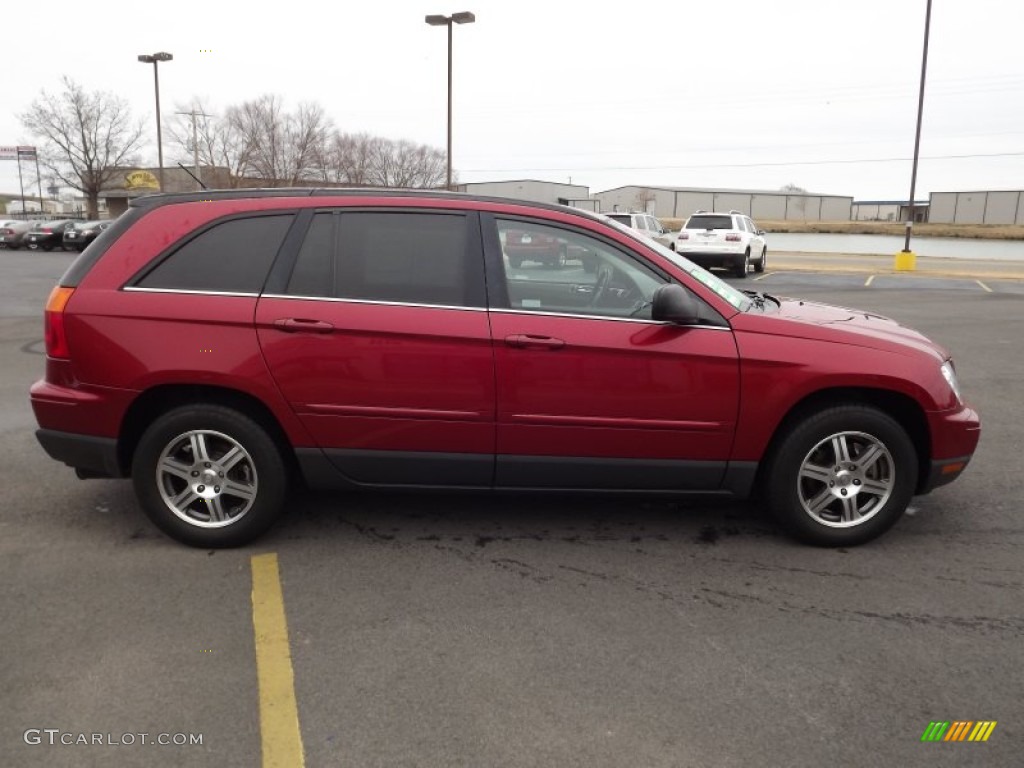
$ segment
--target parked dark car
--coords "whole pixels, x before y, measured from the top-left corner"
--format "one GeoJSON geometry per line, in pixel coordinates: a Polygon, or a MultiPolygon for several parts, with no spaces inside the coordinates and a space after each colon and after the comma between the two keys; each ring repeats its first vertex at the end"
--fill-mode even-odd
{"type": "Polygon", "coordinates": [[[0,247],[12,250],[16,250],[23,246],[23,240],[25,236],[34,225],[32,222],[13,220],[8,220],[0,223],[0,247]]]}
{"type": "Polygon", "coordinates": [[[110,225],[110,221],[89,221],[85,222],[75,222],[64,230],[62,245],[65,250],[83,250],[89,244],[105,229],[110,225]]]}
{"type": "Polygon", "coordinates": [[[23,242],[26,247],[32,250],[39,249],[50,251],[63,246],[63,238],[66,228],[74,224],[73,220],[58,220],[54,221],[35,223],[25,236],[23,242]]]}
{"type": "Polygon", "coordinates": [[[288,487],[451,489],[759,496],[795,536],[818,545],[847,546],[873,539],[896,523],[912,498],[960,477],[977,447],[981,421],[963,397],[949,353],[919,333],[876,314],[739,290],[659,244],[603,217],[575,208],[440,192],[284,189],[216,191],[139,197],[62,276],[44,308],[45,376],[30,388],[38,439],[50,456],[75,468],[79,477],[132,477],[139,504],[158,528],[191,546],[220,547],[248,543],[271,526],[291,500],[288,487]],[[516,270],[502,250],[509,245],[576,249],[596,260],[595,273],[571,264],[516,270]]]}

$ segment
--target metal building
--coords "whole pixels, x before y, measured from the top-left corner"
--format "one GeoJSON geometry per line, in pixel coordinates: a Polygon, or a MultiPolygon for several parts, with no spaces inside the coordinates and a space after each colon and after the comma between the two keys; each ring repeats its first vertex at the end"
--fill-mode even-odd
{"type": "Polygon", "coordinates": [[[1024,190],[1011,191],[939,192],[931,192],[929,219],[931,223],[969,224],[1024,225],[1024,190]]]}
{"type": "Polygon", "coordinates": [[[617,210],[642,210],[660,217],[685,218],[696,210],[719,211],[737,210],[757,220],[809,220],[848,221],[851,217],[853,197],[810,193],[792,193],[773,191],[675,187],[659,187],[631,185],[594,193],[593,197],[600,201],[600,211],[605,212],[617,210]]]}
{"type": "MultiPolygon", "coordinates": [[[[907,201],[859,201],[855,200],[852,205],[852,220],[859,221],[883,221],[904,222],[910,220],[911,206],[907,201]]],[[[916,201],[913,206],[914,222],[924,222],[928,221],[929,202],[925,201],[916,201]]]]}
{"type": "Polygon", "coordinates": [[[479,195],[511,198],[546,203],[572,205],[583,208],[593,208],[588,186],[528,179],[524,180],[494,181],[457,184],[456,190],[479,195]]]}

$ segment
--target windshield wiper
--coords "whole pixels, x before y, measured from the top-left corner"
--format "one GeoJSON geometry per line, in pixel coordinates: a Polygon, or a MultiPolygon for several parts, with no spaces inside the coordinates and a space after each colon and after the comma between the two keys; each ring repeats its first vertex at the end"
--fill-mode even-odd
{"type": "Polygon", "coordinates": [[[743,293],[748,296],[756,307],[763,310],[765,306],[765,294],[751,290],[744,290],[743,293]]]}

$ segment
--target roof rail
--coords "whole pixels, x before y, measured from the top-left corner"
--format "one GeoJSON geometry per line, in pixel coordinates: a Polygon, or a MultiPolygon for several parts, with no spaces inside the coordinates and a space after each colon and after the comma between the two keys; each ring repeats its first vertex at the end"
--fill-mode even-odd
{"type": "Polygon", "coordinates": [[[732,214],[743,215],[742,212],[734,209],[732,210],[730,210],[729,213],[732,214]]]}

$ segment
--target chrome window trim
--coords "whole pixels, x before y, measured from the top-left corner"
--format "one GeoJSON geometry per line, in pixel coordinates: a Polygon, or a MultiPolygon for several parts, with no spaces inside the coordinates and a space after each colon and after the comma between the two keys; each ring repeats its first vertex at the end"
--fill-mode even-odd
{"type": "Polygon", "coordinates": [[[154,288],[148,288],[133,286],[123,286],[121,290],[133,292],[160,293],[165,293],[195,295],[228,296],[254,298],[258,298],[261,294],[255,293],[224,291],[196,290],[190,289],[154,288]]]}
{"type": "Polygon", "coordinates": [[[292,295],[264,293],[260,298],[295,300],[375,305],[455,310],[479,312],[488,312],[488,307],[471,307],[460,305],[450,305],[417,303],[334,297],[292,295]]]}
{"type": "MultiPolygon", "coordinates": [[[[497,308],[489,310],[493,313],[524,315],[536,315],[609,321],[617,322],[636,323],[658,326],[674,325],[668,321],[656,321],[638,318],[626,318],[601,315],[593,315],[559,312],[537,311],[518,309],[497,308]]],[[[724,327],[712,325],[696,324],[678,327],[709,329],[709,330],[732,331],[731,327],[724,327]]]]}

